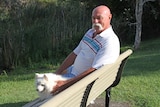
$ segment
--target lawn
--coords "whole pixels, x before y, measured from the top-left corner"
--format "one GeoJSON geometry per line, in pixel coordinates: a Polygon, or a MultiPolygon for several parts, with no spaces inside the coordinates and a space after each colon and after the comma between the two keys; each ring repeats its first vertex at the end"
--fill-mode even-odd
{"type": "MultiPolygon", "coordinates": [[[[125,102],[129,103],[132,107],[160,107],[160,78],[159,80],[160,74],[160,65],[159,67],[160,61],[160,39],[154,39],[156,40],[151,40],[142,42],[140,48],[133,53],[129,58],[123,73],[122,78],[120,84],[116,87],[112,89],[111,95],[111,99],[112,101],[121,102],[125,102]]],[[[0,75],[0,107],[20,107],[26,103],[38,97],[38,96],[35,90],[34,83],[34,76],[35,72],[52,72],[56,69],[50,70],[39,70],[22,68],[18,68],[16,71],[9,73],[5,73],[2,75],[0,75]]]]}
{"type": "Polygon", "coordinates": [[[120,101],[129,102],[132,106],[130,107],[160,107],[160,78],[159,80],[160,74],[160,39],[156,39],[158,40],[153,40],[142,42],[140,49],[134,52],[130,57],[124,70],[122,79],[119,85],[116,87],[112,89],[112,100],[116,101],[120,101]]]}

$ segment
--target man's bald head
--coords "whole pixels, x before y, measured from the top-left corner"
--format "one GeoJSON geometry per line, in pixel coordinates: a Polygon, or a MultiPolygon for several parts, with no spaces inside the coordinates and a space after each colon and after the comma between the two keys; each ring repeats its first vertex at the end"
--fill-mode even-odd
{"type": "Polygon", "coordinates": [[[93,28],[97,31],[95,32],[99,33],[110,27],[110,23],[112,16],[110,9],[106,6],[105,5],[101,5],[99,6],[94,9],[93,8],[92,15],[92,20],[93,28]],[[99,27],[99,25],[100,23],[101,27],[99,27]],[[96,26],[97,23],[98,26],[96,26]]]}
{"type": "Polygon", "coordinates": [[[102,13],[103,14],[110,15],[111,14],[110,9],[106,6],[103,5],[99,6],[94,9],[93,8],[92,14],[96,12],[102,13]]]}

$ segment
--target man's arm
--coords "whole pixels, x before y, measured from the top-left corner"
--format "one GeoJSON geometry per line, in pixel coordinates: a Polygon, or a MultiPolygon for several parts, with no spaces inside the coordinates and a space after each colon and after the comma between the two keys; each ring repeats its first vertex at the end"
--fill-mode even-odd
{"type": "Polygon", "coordinates": [[[74,63],[75,59],[77,55],[73,52],[71,52],[63,62],[59,68],[55,73],[58,74],[63,74],[61,73],[65,70],[74,63]]]}
{"type": "Polygon", "coordinates": [[[54,88],[52,92],[54,94],[56,94],[62,91],[75,83],[84,77],[96,70],[95,68],[89,68],[89,69],[85,71],[79,75],[73,78],[66,81],[58,81],[56,86],[54,88]]]}

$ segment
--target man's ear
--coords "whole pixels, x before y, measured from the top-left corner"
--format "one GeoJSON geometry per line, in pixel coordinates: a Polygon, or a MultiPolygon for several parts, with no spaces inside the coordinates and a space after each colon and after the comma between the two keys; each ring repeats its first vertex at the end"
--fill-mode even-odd
{"type": "Polygon", "coordinates": [[[47,82],[48,81],[48,77],[45,75],[44,74],[44,78],[47,82]]]}
{"type": "Polygon", "coordinates": [[[112,14],[110,14],[109,17],[110,21],[112,18],[112,14]]]}

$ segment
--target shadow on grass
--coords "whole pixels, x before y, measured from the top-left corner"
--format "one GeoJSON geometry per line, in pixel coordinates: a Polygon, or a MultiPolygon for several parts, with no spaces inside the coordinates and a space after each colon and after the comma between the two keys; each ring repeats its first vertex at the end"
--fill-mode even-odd
{"type": "Polygon", "coordinates": [[[27,103],[29,102],[19,102],[17,103],[12,103],[0,104],[0,107],[21,107],[27,103]]]}

